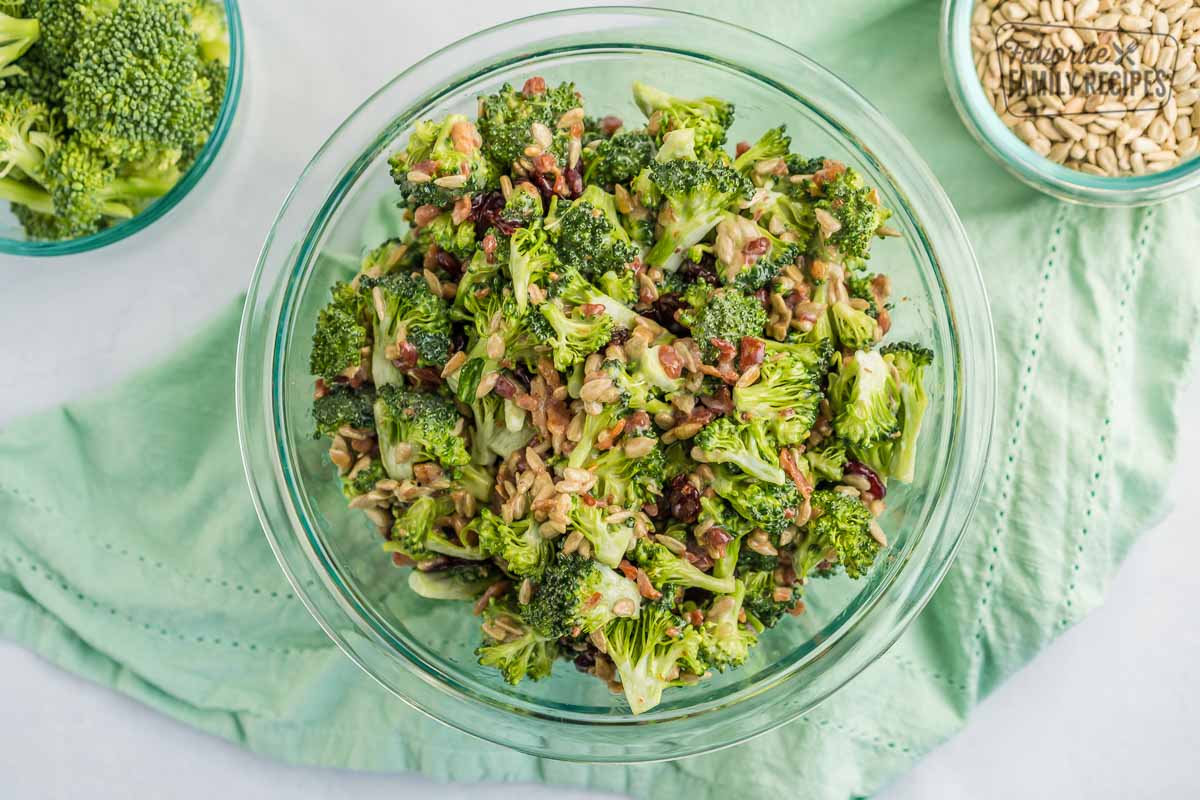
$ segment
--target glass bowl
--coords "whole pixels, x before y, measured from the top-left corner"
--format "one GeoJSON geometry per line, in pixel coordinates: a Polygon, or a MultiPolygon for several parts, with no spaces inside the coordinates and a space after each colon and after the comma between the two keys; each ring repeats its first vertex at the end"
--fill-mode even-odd
{"type": "Polygon", "coordinates": [[[1038,154],[1008,128],[990,104],[975,69],[970,33],[971,21],[975,0],[943,0],[940,36],[940,48],[944,77],[953,103],[968,130],[987,152],[1012,174],[1031,187],[1062,200],[1097,206],[1133,206],[1153,204],[1200,186],[1200,157],[1194,156],[1165,171],[1154,174],[1122,176],[1096,176],[1066,167],[1038,154]]]}
{"type": "Polygon", "coordinates": [[[977,499],[992,426],[995,360],[988,307],[980,273],[960,222],[942,190],[909,144],[864,99],[830,73],[802,55],[750,31],[689,14],[634,8],[592,8],[531,17],[477,33],[417,63],[379,90],[337,129],[301,175],[273,225],[250,285],[239,338],[236,402],[244,468],[263,528],[288,579],[330,637],[361,667],[405,702],[454,728],[536,755],[570,760],[631,762],[672,758],[725,747],[779,725],[814,707],[880,656],[921,609],[947,570],[977,499]],[[430,602],[415,595],[383,552],[373,526],[346,505],[323,445],[312,438],[312,379],[308,373],[311,329],[333,281],[353,274],[369,227],[381,238],[388,234],[398,198],[385,162],[414,121],[455,111],[473,115],[478,95],[534,75],[576,81],[591,108],[639,119],[628,88],[634,79],[646,77],[680,95],[712,94],[736,100],[739,115],[729,140],[751,139],[784,120],[802,151],[843,158],[876,185],[902,238],[879,241],[873,261],[892,276],[897,339],[917,338],[937,354],[928,376],[930,404],[916,482],[892,492],[883,524],[894,542],[869,577],[855,583],[843,577],[820,583],[806,594],[807,611],[765,634],[746,665],[690,687],[668,690],[660,707],[636,717],[601,682],[561,662],[550,679],[511,687],[493,670],[477,666],[478,622],[468,604],[430,602]]]}
{"type": "Polygon", "coordinates": [[[57,241],[41,241],[27,239],[23,228],[11,211],[7,202],[0,202],[0,252],[20,256],[62,256],[94,250],[124,239],[144,229],[173,209],[202,178],[218,154],[230,130],[241,94],[244,56],[244,38],[238,0],[222,0],[226,14],[230,43],[230,60],[225,96],[211,135],[189,169],[169,191],[135,216],[92,234],[74,239],[57,241]]]}

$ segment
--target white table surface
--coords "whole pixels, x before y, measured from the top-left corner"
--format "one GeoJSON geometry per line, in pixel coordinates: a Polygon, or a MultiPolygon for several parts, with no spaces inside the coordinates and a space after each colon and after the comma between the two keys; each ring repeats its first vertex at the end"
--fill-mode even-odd
{"type": "MultiPolygon", "coordinates": [[[[37,339],[35,358],[25,346],[0,349],[0,375],[20,375],[21,392],[0,391],[0,423],[112,383],[185,337],[245,287],[268,226],[292,182],[312,153],[366,93],[408,64],[462,34],[444,20],[451,7],[422,3],[419,17],[381,0],[333,4],[311,0],[250,0],[244,9],[249,51],[244,96],[233,136],[210,174],[174,213],[134,239],[84,257],[35,262],[0,256],[0,341],[28,343],[31,331],[53,331],[37,339]]],[[[978,708],[967,729],[882,793],[886,798],[1137,798],[1197,796],[1200,786],[1194,727],[1200,708],[1195,682],[1200,664],[1200,598],[1195,577],[1200,548],[1196,515],[1185,507],[1200,481],[1200,386],[1193,386],[1185,399],[1180,464],[1171,487],[1177,508],[1136,546],[1111,590],[1107,604],[1064,636],[978,708]]],[[[528,786],[438,787],[419,777],[370,775],[284,766],[188,728],[115,693],[76,678],[7,643],[0,643],[0,796],[16,798],[275,798],[390,797],[585,798],[588,794],[528,786]]],[[[470,19],[473,28],[562,5],[548,0],[476,3],[460,0],[454,16],[470,19]]]]}

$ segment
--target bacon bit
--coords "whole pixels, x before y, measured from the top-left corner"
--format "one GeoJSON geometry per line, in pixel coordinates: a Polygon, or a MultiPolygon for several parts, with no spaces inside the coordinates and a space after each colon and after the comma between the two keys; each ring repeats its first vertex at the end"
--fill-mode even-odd
{"type": "Polygon", "coordinates": [[[470,121],[460,120],[453,125],[450,132],[450,137],[456,151],[465,155],[472,155],[482,144],[482,138],[470,121]]]}
{"type": "Polygon", "coordinates": [[[398,552],[392,552],[392,558],[393,564],[398,567],[408,567],[413,566],[417,563],[413,559],[406,555],[398,552]]]}
{"type": "MultiPolygon", "coordinates": [[[[589,609],[597,605],[601,601],[603,596],[601,592],[596,591],[587,599],[583,605],[583,609],[589,609]]],[[[632,576],[626,576],[628,577],[632,580],[632,576]]]]}
{"type": "Polygon", "coordinates": [[[813,175],[813,183],[819,187],[834,180],[840,175],[846,171],[846,166],[841,162],[828,159],[824,159],[822,169],[813,175]]]}
{"type": "Polygon", "coordinates": [[[662,345],[658,347],[658,358],[664,371],[667,376],[673,379],[681,377],[683,369],[683,363],[679,356],[671,346],[667,345],[662,345]]]}
{"type": "Polygon", "coordinates": [[[636,580],[638,569],[633,565],[627,559],[623,559],[620,563],[618,568],[627,579],[632,580],[636,580]]]}
{"type": "Polygon", "coordinates": [[[713,394],[701,396],[700,400],[703,405],[710,409],[717,415],[724,415],[730,413],[734,408],[729,388],[726,386],[720,386],[713,394]]]}
{"type": "Polygon", "coordinates": [[[629,416],[625,418],[627,432],[632,434],[648,428],[651,422],[649,415],[643,410],[637,410],[629,416]]]}
{"type": "Polygon", "coordinates": [[[727,545],[734,539],[731,535],[721,527],[714,525],[705,532],[705,542],[710,556],[715,559],[721,559],[726,555],[727,545]]]}
{"type": "Polygon", "coordinates": [[[511,582],[507,580],[499,580],[488,587],[475,604],[473,608],[473,613],[477,616],[481,615],[488,605],[491,599],[500,595],[507,591],[511,586],[511,582]]]}
{"type": "Polygon", "coordinates": [[[790,609],[788,613],[793,616],[798,616],[804,613],[806,609],[805,603],[801,600],[798,600],[794,606],[790,609]]]}
{"type": "Polygon", "coordinates": [[[662,597],[662,593],[654,588],[646,573],[640,568],[636,568],[635,581],[640,594],[645,598],[651,600],[657,600],[662,597]]]}
{"type": "Polygon", "coordinates": [[[488,263],[494,263],[494,255],[498,246],[498,242],[493,234],[489,233],[484,236],[482,243],[482,248],[488,263]]]}
{"type": "Polygon", "coordinates": [[[768,252],[770,245],[769,239],[765,237],[758,237],[747,242],[743,247],[743,251],[746,255],[757,257],[763,255],[768,252]]]}
{"type": "Polygon", "coordinates": [[[593,303],[585,303],[579,307],[581,314],[586,317],[595,317],[605,312],[605,307],[603,304],[593,303]]]}
{"type": "Polygon", "coordinates": [[[323,378],[319,378],[315,381],[314,388],[314,399],[319,399],[325,396],[329,393],[329,388],[323,378]]]}
{"type": "Polygon", "coordinates": [[[812,486],[794,461],[790,448],[783,448],[780,452],[779,456],[780,466],[792,480],[800,493],[805,499],[809,498],[813,490],[812,486]]]}
{"type": "Polygon", "coordinates": [[[710,422],[717,416],[715,411],[703,405],[700,405],[693,408],[688,417],[688,422],[693,423],[698,423],[702,425],[706,425],[710,422]]]}
{"type": "Polygon", "coordinates": [[[413,170],[424,173],[431,176],[436,173],[438,166],[438,162],[431,160],[425,160],[414,165],[413,170]]]}
{"type": "Polygon", "coordinates": [[[740,342],[738,368],[739,372],[744,372],[751,367],[762,363],[765,355],[765,344],[762,340],[755,337],[746,336],[741,338],[740,342]]]}
{"type": "MultiPolygon", "coordinates": [[[[677,626],[671,626],[667,628],[666,627],[665,632],[668,637],[672,639],[680,635],[681,631],[677,626]]],[[[678,673],[678,667],[677,665],[672,668],[675,673],[678,673]]]]}
{"type": "Polygon", "coordinates": [[[618,131],[623,125],[623,120],[619,117],[612,115],[607,115],[601,119],[600,124],[601,130],[606,136],[610,137],[618,131]]]}
{"type": "Polygon", "coordinates": [[[413,222],[416,227],[422,227],[426,225],[441,214],[441,210],[438,206],[430,204],[426,204],[417,208],[414,212],[413,222]]]}
{"type": "Polygon", "coordinates": [[[735,147],[735,155],[739,157],[749,150],[751,146],[749,142],[745,141],[739,141],[735,147]]]}
{"type": "Polygon", "coordinates": [[[440,375],[436,369],[429,367],[410,369],[407,374],[419,384],[434,388],[440,385],[442,381],[440,375]]]}
{"type": "Polygon", "coordinates": [[[458,225],[470,218],[472,213],[472,201],[470,195],[464,195],[455,202],[452,211],[452,220],[455,225],[458,225]]]}
{"type": "Polygon", "coordinates": [[[727,359],[731,361],[736,355],[736,351],[732,344],[723,338],[717,337],[710,338],[710,343],[719,353],[719,360],[723,360],[727,359]]]}
{"type": "Polygon", "coordinates": [[[698,609],[694,609],[686,615],[690,624],[695,627],[698,627],[704,623],[704,614],[698,609]]]}
{"type": "Polygon", "coordinates": [[[546,91],[546,83],[543,77],[538,76],[534,76],[525,81],[521,92],[527,97],[531,97],[542,94],[546,91]]]}

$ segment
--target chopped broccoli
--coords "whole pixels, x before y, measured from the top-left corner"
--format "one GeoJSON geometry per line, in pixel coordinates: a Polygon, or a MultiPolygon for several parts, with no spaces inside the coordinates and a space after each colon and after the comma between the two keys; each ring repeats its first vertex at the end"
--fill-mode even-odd
{"type": "Polygon", "coordinates": [[[551,348],[555,368],[561,371],[569,370],[572,366],[583,361],[589,355],[603,348],[611,339],[614,325],[612,317],[602,314],[587,317],[568,315],[560,300],[551,300],[541,304],[530,317],[529,326],[534,336],[551,348]]]}
{"type": "Polygon", "coordinates": [[[869,350],[878,340],[882,334],[877,321],[864,310],[857,309],[846,302],[840,301],[830,305],[829,312],[833,329],[840,346],[852,350],[869,350]]]}
{"type": "Polygon", "coordinates": [[[867,259],[872,238],[878,235],[878,230],[888,218],[891,212],[879,205],[875,189],[865,186],[861,175],[851,168],[847,168],[832,180],[821,184],[821,197],[815,203],[816,208],[825,210],[832,215],[838,224],[837,229],[828,236],[828,243],[836,246],[843,256],[867,259]]]}
{"type": "Polygon", "coordinates": [[[418,230],[417,245],[424,245],[423,250],[430,244],[436,245],[439,249],[451,254],[460,261],[468,261],[472,256],[476,248],[475,226],[473,221],[467,220],[455,225],[450,212],[444,212],[418,230]]]}
{"type": "Polygon", "coordinates": [[[725,500],[743,517],[769,533],[779,534],[789,526],[802,502],[799,492],[791,481],[780,484],[766,483],[755,480],[750,476],[722,465],[715,468],[712,489],[725,500]]]}
{"type": "Polygon", "coordinates": [[[347,425],[358,430],[373,430],[375,421],[374,414],[375,392],[369,387],[356,389],[344,384],[335,384],[321,397],[314,400],[312,412],[315,424],[314,439],[323,436],[333,437],[341,427],[347,425]]]}
{"type": "Polygon", "coordinates": [[[380,461],[373,460],[369,465],[355,473],[349,474],[343,477],[343,494],[348,501],[373,490],[378,482],[388,477],[380,461]]]}
{"type": "Polygon", "coordinates": [[[842,565],[848,577],[859,578],[868,572],[882,546],[871,533],[873,518],[870,511],[858,498],[833,490],[817,490],[811,495],[812,517],[804,527],[804,538],[793,560],[793,567],[801,579],[824,560],[842,565]]]}
{"type": "Polygon", "coordinates": [[[478,547],[465,544],[456,537],[452,539],[445,534],[438,522],[455,513],[454,502],[447,496],[434,497],[424,496],[414,501],[394,522],[390,540],[383,546],[386,551],[403,553],[418,562],[441,556],[470,561],[485,561],[489,556],[478,547]]]}
{"type": "MultiPolygon", "coordinates": [[[[791,141],[786,132],[786,127],[782,125],[765,132],[755,144],[751,146],[734,160],[733,168],[746,177],[753,179],[760,171],[759,164],[771,167],[778,163],[786,165],[785,158],[789,153],[791,141]]],[[[765,174],[772,174],[769,168],[765,174]]]]}
{"type": "Polygon", "coordinates": [[[620,225],[613,196],[596,186],[589,186],[580,197],[553,222],[556,252],[561,263],[576,268],[587,279],[594,280],[611,271],[618,273],[629,272],[629,264],[640,255],[638,248],[630,242],[627,234],[620,225]]]}
{"type": "Polygon", "coordinates": [[[773,572],[768,570],[748,570],[739,574],[739,580],[744,583],[745,591],[743,606],[748,620],[759,631],[773,627],[787,612],[793,608],[800,596],[799,586],[780,587],[776,585],[773,572]],[[776,595],[779,588],[784,590],[776,595]]]}
{"type": "Polygon", "coordinates": [[[478,536],[480,548],[487,555],[501,559],[511,574],[536,580],[540,578],[551,557],[552,549],[550,541],[540,536],[538,523],[529,517],[507,523],[498,515],[483,507],[476,521],[475,530],[478,536]]]}
{"type": "Polygon", "coordinates": [[[14,62],[24,54],[40,37],[40,22],[36,19],[18,17],[14,15],[20,8],[0,7],[0,79],[21,75],[25,72],[18,66],[14,66],[14,62]]]}
{"type": "Polygon", "coordinates": [[[634,714],[644,713],[657,705],[665,688],[678,682],[680,674],[685,671],[698,674],[704,671],[698,657],[701,638],[694,628],[686,627],[667,609],[655,605],[644,607],[636,618],[612,620],[604,629],[607,651],[619,673],[624,694],[634,714]]]}
{"type": "Polygon", "coordinates": [[[551,87],[542,88],[539,92],[530,85],[526,91],[518,91],[506,83],[497,93],[481,98],[478,125],[483,138],[483,151],[504,168],[525,157],[526,148],[536,144],[544,153],[551,154],[562,167],[566,165],[569,137],[557,124],[568,111],[583,106],[572,82],[551,87]],[[535,124],[543,126],[551,137],[551,147],[538,146],[531,129],[535,124]]]}
{"type": "Polygon", "coordinates": [[[884,359],[895,371],[898,378],[900,390],[900,438],[894,442],[892,454],[886,470],[886,476],[907,483],[912,483],[915,470],[916,448],[928,399],[924,386],[924,370],[934,360],[932,351],[916,343],[901,342],[884,346],[880,351],[884,359]]]}
{"type": "Polygon", "coordinates": [[[578,531],[592,544],[594,558],[602,564],[615,568],[620,564],[633,537],[633,519],[629,518],[619,522],[611,523],[607,521],[614,511],[594,503],[590,504],[576,495],[572,495],[572,507],[568,514],[569,528],[578,531]]]}
{"type": "Polygon", "coordinates": [[[459,433],[461,419],[453,402],[436,394],[408,391],[391,383],[380,387],[374,410],[381,457],[388,475],[399,480],[412,477],[412,468],[415,463],[434,460],[444,468],[451,469],[470,463],[470,457],[459,433]]]}
{"type": "Polygon", "coordinates": [[[702,589],[717,594],[728,594],[734,591],[735,583],[732,577],[719,578],[702,571],[685,558],[676,555],[664,545],[647,539],[639,539],[630,555],[630,561],[643,569],[651,582],[656,588],[666,584],[671,584],[686,588],[702,589]]]}
{"type": "Polygon", "coordinates": [[[515,230],[510,239],[509,257],[507,265],[511,281],[512,290],[518,312],[523,315],[529,306],[529,287],[533,284],[545,285],[557,262],[554,251],[545,230],[540,226],[529,226],[515,230]]]}
{"type": "MultiPolygon", "coordinates": [[[[471,438],[471,451],[472,462],[477,465],[490,465],[497,457],[506,458],[515,451],[524,447],[532,440],[534,433],[532,426],[523,425],[517,430],[510,429],[505,422],[508,417],[507,409],[514,407],[512,401],[491,393],[482,398],[475,399],[471,404],[474,429],[471,438]]],[[[482,364],[482,361],[473,361],[463,367],[463,371],[474,364],[482,364]]]]}
{"type": "Polygon", "coordinates": [[[629,457],[621,447],[614,447],[602,453],[590,467],[598,479],[591,493],[598,498],[607,498],[618,506],[625,508],[638,508],[647,503],[655,502],[662,493],[664,482],[665,455],[663,449],[656,443],[647,453],[636,458],[629,457]]]}
{"type": "Polygon", "coordinates": [[[557,279],[550,288],[551,296],[561,298],[564,302],[575,305],[599,305],[604,307],[604,314],[612,318],[615,327],[631,330],[641,323],[653,327],[653,323],[639,315],[623,303],[601,291],[587,281],[577,269],[567,268],[559,273],[557,279]]]}
{"type": "Polygon", "coordinates": [[[833,481],[842,481],[844,468],[847,459],[845,446],[835,440],[827,440],[815,448],[811,448],[805,451],[804,456],[808,463],[811,470],[817,478],[833,481]]]}
{"type": "Polygon", "coordinates": [[[440,367],[446,363],[450,348],[450,321],[447,303],[439,296],[434,294],[423,277],[414,273],[394,272],[378,278],[364,276],[360,281],[361,287],[370,295],[374,312],[374,343],[372,355],[372,376],[377,384],[401,382],[403,369],[430,366],[440,367]]]}
{"type": "Polygon", "coordinates": [[[429,572],[414,569],[408,576],[408,586],[413,592],[422,597],[435,600],[455,600],[464,601],[475,600],[490,586],[502,577],[498,570],[488,564],[476,562],[456,565],[445,570],[429,572]]]}
{"type": "Polygon", "coordinates": [[[900,430],[899,411],[901,393],[889,366],[878,352],[857,351],[853,358],[843,360],[839,353],[834,356],[834,368],[828,379],[828,397],[834,414],[833,425],[835,432],[853,447],[869,447],[898,435],[900,430]]]}
{"type": "Polygon", "coordinates": [[[628,183],[649,165],[655,154],[654,139],[644,131],[618,132],[609,139],[602,139],[590,153],[585,151],[585,163],[584,184],[610,186],[628,183]]]}
{"type": "Polygon", "coordinates": [[[704,239],[723,217],[723,212],[732,208],[735,203],[750,196],[752,187],[746,179],[728,167],[694,160],[677,159],[664,162],[654,161],[648,169],[650,182],[662,194],[663,202],[659,215],[661,234],[644,259],[647,264],[671,273],[678,268],[687,250],[704,239]]]}
{"type": "Polygon", "coordinates": [[[362,364],[363,349],[370,343],[368,329],[364,321],[365,311],[362,296],[349,284],[340,281],[331,288],[332,299],[319,313],[312,340],[312,349],[310,357],[310,373],[323,379],[330,385],[340,377],[352,377],[362,364]]]}
{"type": "Polygon", "coordinates": [[[743,337],[761,337],[767,321],[767,315],[757,298],[730,288],[712,290],[702,281],[694,285],[684,297],[693,304],[692,308],[683,310],[679,316],[680,321],[689,328],[706,361],[716,360],[718,353],[712,339],[719,339],[736,348],[743,337]]]}
{"type": "Polygon", "coordinates": [[[788,479],[779,464],[778,446],[767,433],[764,419],[751,417],[747,422],[737,423],[728,417],[719,417],[706,425],[693,439],[692,458],[698,462],[732,464],[739,467],[742,471],[769,483],[782,484],[788,479]]]}
{"type": "Polygon", "coordinates": [[[475,651],[481,665],[497,668],[508,683],[515,685],[527,677],[535,681],[551,675],[554,660],[558,657],[558,645],[555,639],[543,636],[508,602],[492,599],[484,612],[485,642],[475,651]],[[505,636],[502,640],[494,638],[491,632],[505,636]]]}
{"type": "Polygon", "coordinates": [[[746,660],[750,649],[757,641],[756,635],[739,622],[746,593],[746,586],[740,581],[735,581],[734,592],[713,599],[704,614],[705,619],[699,630],[701,638],[700,657],[710,666],[720,671],[739,666],[746,660]]]}
{"type": "Polygon", "coordinates": [[[409,206],[431,205],[446,206],[463,196],[490,188],[494,182],[493,169],[480,147],[480,137],[474,125],[462,114],[450,114],[439,122],[427,120],[416,125],[404,149],[392,155],[389,161],[392,176],[409,206]]]}
{"type": "Polygon", "coordinates": [[[780,445],[794,445],[806,441],[816,419],[822,397],[820,382],[824,373],[801,355],[796,353],[784,348],[770,348],[760,367],[760,380],[746,386],[734,386],[733,397],[735,407],[743,417],[764,421],[780,445]]]}
{"type": "Polygon", "coordinates": [[[37,179],[42,174],[45,159],[57,144],[51,123],[49,109],[26,92],[18,90],[5,90],[0,96],[0,178],[13,174],[37,179]]]}
{"type": "Polygon", "coordinates": [[[695,130],[697,150],[704,152],[716,151],[724,144],[727,131],[734,119],[734,105],[716,97],[705,97],[693,100],[679,98],[638,81],[633,86],[635,102],[651,121],[652,127],[657,114],[658,130],[662,133],[683,129],[695,130]]]}
{"type": "Polygon", "coordinates": [[[591,633],[619,617],[632,617],[638,614],[642,601],[639,591],[634,583],[612,569],[593,560],[574,555],[560,555],[547,568],[530,603],[526,616],[539,631],[550,637],[556,637],[591,633]]]}
{"type": "Polygon", "coordinates": [[[752,292],[769,284],[786,266],[795,262],[802,252],[798,245],[783,240],[756,225],[753,221],[733,213],[726,213],[716,228],[719,246],[728,239],[730,256],[728,261],[719,258],[717,270],[721,282],[745,292],[752,292]]]}

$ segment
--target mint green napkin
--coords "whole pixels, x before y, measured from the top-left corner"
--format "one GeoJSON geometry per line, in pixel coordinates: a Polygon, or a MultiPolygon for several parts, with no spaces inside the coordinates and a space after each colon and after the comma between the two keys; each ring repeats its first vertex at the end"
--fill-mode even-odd
{"type": "MultiPolygon", "coordinates": [[[[587,785],[648,797],[804,796],[835,799],[869,795],[963,725],[970,708],[1052,639],[1096,606],[1129,546],[1163,513],[1164,482],[1173,462],[1178,392],[1192,362],[1200,311],[1200,276],[1192,247],[1200,232],[1200,203],[1195,196],[1146,210],[1098,210],[1062,205],[1022,187],[991,162],[967,136],[946,98],[936,54],[936,3],[862,3],[846,18],[822,12],[824,4],[742,4],[736,12],[835,68],[881,107],[916,144],[943,182],[968,226],[991,292],[999,349],[1000,381],[995,453],[980,507],[955,565],[927,610],[889,653],[823,706],[784,728],[721,754],[660,765],[592,768],[545,762],[471,739],[419,716],[364,676],[330,644],[280,576],[248,501],[237,450],[231,393],[239,300],[170,360],[101,395],[9,425],[0,434],[0,632],[73,671],[128,694],[190,724],[288,761],[370,770],[417,770],[443,780],[532,780],[587,785]]],[[[714,3],[709,13],[734,15],[714,3]]]]}

